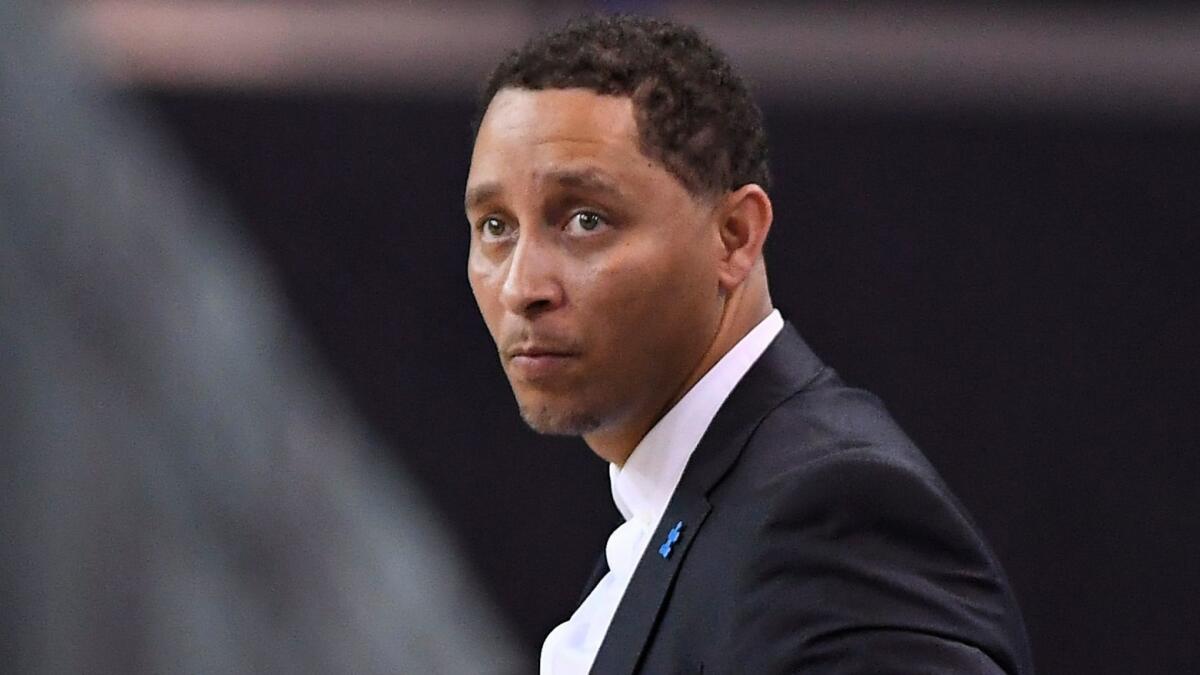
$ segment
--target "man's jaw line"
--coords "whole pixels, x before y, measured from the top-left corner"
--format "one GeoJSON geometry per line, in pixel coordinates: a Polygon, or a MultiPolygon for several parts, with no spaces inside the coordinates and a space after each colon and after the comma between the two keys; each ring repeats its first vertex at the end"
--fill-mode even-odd
{"type": "Polygon", "coordinates": [[[752,290],[745,284],[730,292],[722,307],[722,313],[709,345],[688,374],[680,380],[673,393],[653,414],[631,419],[621,424],[602,425],[592,432],[583,435],[583,440],[598,456],[619,467],[625,463],[644,437],[695,385],[712,367],[773,310],[769,295],[764,289],[763,298],[759,301],[745,297],[752,290]]]}

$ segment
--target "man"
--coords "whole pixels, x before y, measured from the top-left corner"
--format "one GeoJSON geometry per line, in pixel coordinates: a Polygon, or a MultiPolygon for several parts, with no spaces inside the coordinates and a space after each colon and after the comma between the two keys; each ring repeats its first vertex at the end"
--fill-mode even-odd
{"type": "Polygon", "coordinates": [[[612,534],[581,606],[543,643],[542,672],[875,673],[1030,673],[1032,668],[1022,621],[1002,571],[965,511],[873,396],[845,386],[771,306],[762,249],[773,219],[761,114],[721,54],[690,29],[648,18],[588,18],[531,41],[500,64],[486,87],[465,196],[472,231],[467,274],[525,421],[542,433],[580,435],[610,466],[614,500],[627,521],[612,534]]]}

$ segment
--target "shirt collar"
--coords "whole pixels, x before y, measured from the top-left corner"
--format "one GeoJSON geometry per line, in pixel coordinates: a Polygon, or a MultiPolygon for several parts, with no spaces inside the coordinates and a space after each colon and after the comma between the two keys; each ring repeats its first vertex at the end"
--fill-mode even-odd
{"type": "Polygon", "coordinates": [[[690,457],[719,409],[736,385],[782,329],[783,321],[778,309],[773,311],[728,351],[651,429],[639,443],[623,466],[610,465],[610,479],[614,501],[625,520],[637,518],[652,526],[660,519],[690,457]]]}

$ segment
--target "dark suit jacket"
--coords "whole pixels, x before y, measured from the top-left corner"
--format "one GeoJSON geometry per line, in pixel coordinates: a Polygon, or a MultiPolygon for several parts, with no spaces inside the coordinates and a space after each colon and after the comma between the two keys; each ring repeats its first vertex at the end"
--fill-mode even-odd
{"type": "MultiPolygon", "coordinates": [[[[726,400],[694,453],[619,606],[593,666],[593,673],[936,673],[1033,673],[1022,617],[1000,566],[961,504],[873,395],[848,387],[812,353],[789,323],[726,400]],[[684,523],[670,551],[660,549],[673,525],[684,523]]],[[[587,590],[603,575],[600,567],[587,590]]]]}

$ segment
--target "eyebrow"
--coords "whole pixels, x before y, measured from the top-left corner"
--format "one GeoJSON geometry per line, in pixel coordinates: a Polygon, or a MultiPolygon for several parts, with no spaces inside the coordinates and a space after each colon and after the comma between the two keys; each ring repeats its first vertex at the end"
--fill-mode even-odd
{"type": "Polygon", "coordinates": [[[582,169],[561,169],[547,173],[545,177],[548,181],[553,182],[565,187],[610,194],[620,196],[622,192],[615,181],[602,171],[592,168],[584,168],[582,169]]]}
{"type": "MultiPolygon", "coordinates": [[[[543,174],[543,180],[567,188],[607,194],[616,197],[625,195],[616,182],[605,173],[595,168],[583,168],[581,169],[556,169],[543,174]]],[[[492,199],[504,192],[501,183],[497,181],[489,181],[467,189],[464,206],[467,211],[481,203],[492,199]]]]}
{"type": "Polygon", "coordinates": [[[503,191],[499,182],[488,182],[469,188],[466,193],[464,204],[464,210],[470,211],[472,207],[484,202],[491,200],[503,191]]]}

